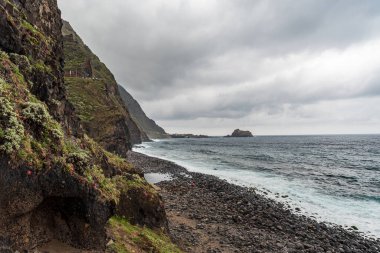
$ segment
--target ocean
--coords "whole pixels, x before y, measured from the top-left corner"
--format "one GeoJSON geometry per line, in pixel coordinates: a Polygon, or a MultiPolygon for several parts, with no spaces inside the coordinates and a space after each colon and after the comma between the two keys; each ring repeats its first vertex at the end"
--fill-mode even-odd
{"type": "Polygon", "coordinates": [[[354,226],[366,235],[380,238],[380,135],[331,135],[329,136],[259,136],[252,138],[227,138],[179,139],[167,139],[144,143],[134,147],[134,151],[175,162],[191,171],[214,175],[235,184],[258,188],[262,194],[282,202],[289,204],[292,209],[321,221],[328,222],[349,227],[354,226]]]}

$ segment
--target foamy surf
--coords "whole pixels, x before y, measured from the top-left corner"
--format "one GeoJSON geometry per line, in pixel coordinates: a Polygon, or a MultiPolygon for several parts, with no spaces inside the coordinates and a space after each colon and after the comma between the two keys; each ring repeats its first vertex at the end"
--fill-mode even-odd
{"type": "MultiPolygon", "coordinates": [[[[380,238],[380,203],[375,200],[357,197],[351,198],[337,194],[326,194],[318,188],[314,187],[315,183],[310,180],[298,179],[296,176],[292,177],[282,175],[274,172],[268,173],[272,167],[256,169],[254,164],[259,164],[265,167],[266,163],[276,163],[276,158],[272,161],[266,157],[262,156],[263,162],[246,162],[248,155],[242,161],[234,157],[234,153],[229,151],[225,153],[225,147],[220,147],[220,140],[215,143],[215,140],[164,140],[158,143],[143,144],[134,148],[135,151],[148,155],[172,161],[186,168],[190,171],[203,173],[213,175],[226,180],[234,184],[257,188],[261,193],[266,195],[271,198],[284,203],[296,213],[305,214],[320,221],[337,224],[349,228],[357,228],[366,235],[380,238]],[[223,159],[218,158],[223,155],[223,159]],[[244,169],[240,169],[243,165],[244,169]]],[[[239,149],[239,145],[233,145],[228,148],[239,149]]],[[[228,140],[222,139],[223,144],[229,145],[228,140]]],[[[330,190],[344,191],[343,185],[341,189],[337,190],[333,188],[330,190]]],[[[288,166],[294,166],[290,160],[288,166]]],[[[316,173],[316,171],[310,171],[309,174],[316,173]]],[[[241,153],[237,150],[234,151],[241,153]]]]}

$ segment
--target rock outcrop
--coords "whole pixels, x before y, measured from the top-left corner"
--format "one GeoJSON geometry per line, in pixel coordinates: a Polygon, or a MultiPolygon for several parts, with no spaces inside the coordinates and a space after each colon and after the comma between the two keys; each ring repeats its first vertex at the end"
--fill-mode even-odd
{"type": "Polygon", "coordinates": [[[69,101],[73,104],[86,133],[102,145],[108,151],[124,156],[133,144],[137,144],[149,139],[144,132],[135,122],[121,98],[119,93],[118,86],[112,73],[86,45],[73,29],[68,22],[64,21],[62,31],[64,41],[65,71],[65,83],[67,88],[69,101]]]}
{"type": "MultiPolygon", "coordinates": [[[[63,44],[61,32],[62,22],[56,0],[0,0],[0,250],[30,252],[43,243],[56,239],[79,248],[104,250],[106,246],[106,227],[110,217],[120,214],[133,223],[145,225],[154,228],[166,228],[166,218],[161,199],[151,186],[143,179],[142,174],[124,159],[104,150],[98,143],[84,134],[79,120],[66,96],[63,67],[63,44]]],[[[110,85],[111,92],[117,92],[117,87],[110,85]]],[[[126,124],[124,131],[131,131],[126,124]]]]}
{"type": "Polygon", "coordinates": [[[120,85],[118,86],[121,97],[122,98],[132,117],[132,119],[136,122],[140,129],[142,129],[147,135],[150,139],[159,139],[170,138],[170,136],[166,133],[164,129],[156,124],[156,122],[149,118],[147,116],[143,110],[140,105],[125,89],[125,88],[120,85]]]}
{"type": "Polygon", "coordinates": [[[238,129],[237,129],[231,134],[233,135],[229,135],[226,137],[253,137],[252,133],[250,131],[246,131],[238,129]]]}
{"type": "Polygon", "coordinates": [[[22,0],[18,1],[0,0],[0,48],[4,51],[11,53],[12,61],[16,63],[27,81],[31,83],[30,91],[39,99],[47,104],[50,113],[58,120],[64,123],[65,129],[75,133],[78,131],[79,126],[75,117],[71,117],[73,109],[64,96],[64,88],[62,72],[64,54],[63,56],[62,37],[60,32],[62,24],[59,8],[55,5],[53,0],[30,1],[22,0]]]}

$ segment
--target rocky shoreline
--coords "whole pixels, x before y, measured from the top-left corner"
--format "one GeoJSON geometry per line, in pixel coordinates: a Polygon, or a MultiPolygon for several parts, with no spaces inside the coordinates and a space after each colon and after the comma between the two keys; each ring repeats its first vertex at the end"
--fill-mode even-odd
{"type": "Polygon", "coordinates": [[[255,189],[236,186],[212,176],[189,172],[184,168],[173,163],[134,152],[129,152],[128,160],[146,173],[157,173],[170,174],[173,180],[156,183],[165,203],[172,239],[186,252],[205,252],[209,253],[228,252],[327,252],[380,253],[380,240],[366,238],[354,231],[349,231],[339,226],[334,226],[321,223],[303,215],[295,214],[283,204],[269,199],[257,193],[255,189]]]}

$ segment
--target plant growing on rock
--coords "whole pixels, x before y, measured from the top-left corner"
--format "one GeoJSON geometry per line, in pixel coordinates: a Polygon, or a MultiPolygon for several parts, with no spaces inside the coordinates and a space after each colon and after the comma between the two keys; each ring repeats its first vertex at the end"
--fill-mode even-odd
{"type": "Polygon", "coordinates": [[[87,178],[88,182],[92,183],[94,187],[98,188],[99,187],[102,193],[107,197],[112,199],[116,202],[117,202],[120,194],[120,189],[118,189],[116,181],[117,178],[109,178],[105,177],[101,168],[97,166],[91,166],[93,167],[87,169],[84,173],[85,177],[87,178]]]}
{"type": "Polygon", "coordinates": [[[7,98],[1,97],[0,98],[0,139],[0,150],[8,154],[12,153],[16,150],[20,148],[22,141],[24,137],[24,128],[17,117],[17,115],[11,102],[7,98]]]}
{"type": "Polygon", "coordinates": [[[22,111],[22,115],[24,116],[26,120],[35,125],[43,127],[49,120],[50,122],[51,117],[48,112],[46,108],[43,104],[39,103],[31,102],[26,102],[25,107],[22,111]]]}
{"type": "MultiPolygon", "coordinates": [[[[108,219],[115,211],[115,205],[127,201],[124,206],[133,206],[140,210],[157,210],[146,204],[147,200],[141,203],[136,199],[128,201],[129,194],[123,199],[119,199],[121,189],[136,178],[127,175],[137,173],[135,169],[124,160],[105,151],[98,143],[80,135],[79,125],[73,110],[54,110],[58,107],[64,109],[66,101],[61,71],[62,57],[61,38],[59,34],[61,26],[58,8],[55,1],[37,1],[31,4],[22,4],[18,1],[0,0],[0,30],[4,32],[0,49],[0,153],[3,163],[1,170],[0,184],[3,190],[0,212],[2,219],[1,235],[11,239],[10,243],[17,250],[21,251],[33,249],[40,243],[54,238],[67,238],[68,242],[82,248],[102,248],[106,237],[104,227],[108,219]],[[60,217],[68,227],[56,230],[53,236],[43,231],[50,231],[50,217],[55,214],[57,209],[68,217],[60,217]],[[5,2],[14,3],[20,11],[3,8],[5,2]],[[52,106],[51,110],[54,116],[50,115],[47,105],[52,106]],[[9,51],[19,52],[14,54],[9,51]]],[[[111,122],[105,130],[106,134],[117,125],[112,122],[119,122],[121,113],[114,113],[113,107],[109,107],[107,103],[113,102],[107,98],[105,105],[106,111],[105,119],[111,122]]],[[[97,81],[99,90],[104,87],[104,81],[97,81]]],[[[140,182],[140,178],[135,187],[146,187],[140,182]]],[[[93,94],[90,99],[95,100],[97,93],[93,94]]],[[[90,107],[93,111],[99,107],[90,107]]],[[[138,192],[145,192],[143,188],[138,192]]]]}
{"type": "Polygon", "coordinates": [[[88,153],[82,150],[79,151],[73,152],[68,154],[67,162],[74,165],[75,171],[79,172],[82,175],[89,166],[90,161],[88,153]]]}
{"type": "Polygon", "coordinates": [[[59,124],[55,121],[53,119],[47,110],[46,106],[44,104],[37,102],[29,102],[25,103],[25,107],[22,111],[22,115],[31,127],[36,131],[42,131],[38,134],[44,133],[44,134],[52,137],[57,140],[62,139],[64,135],[62,130],[59,124]]]}
{"type": "Polygon", "coordinates": [[[168,236],[161,232],[150,229],[146,227],[141,227],[136,225],[132,225],[128,220],[118,216],[114,216],[109,220],[108,229],[109,232],[115,240],[115,241],[107,246],[106,253],[122,253],[126,252],[144,250],[144,252],[169,253],[180,253],[182,252],[177,246],[173,244],[168,236]]]}

